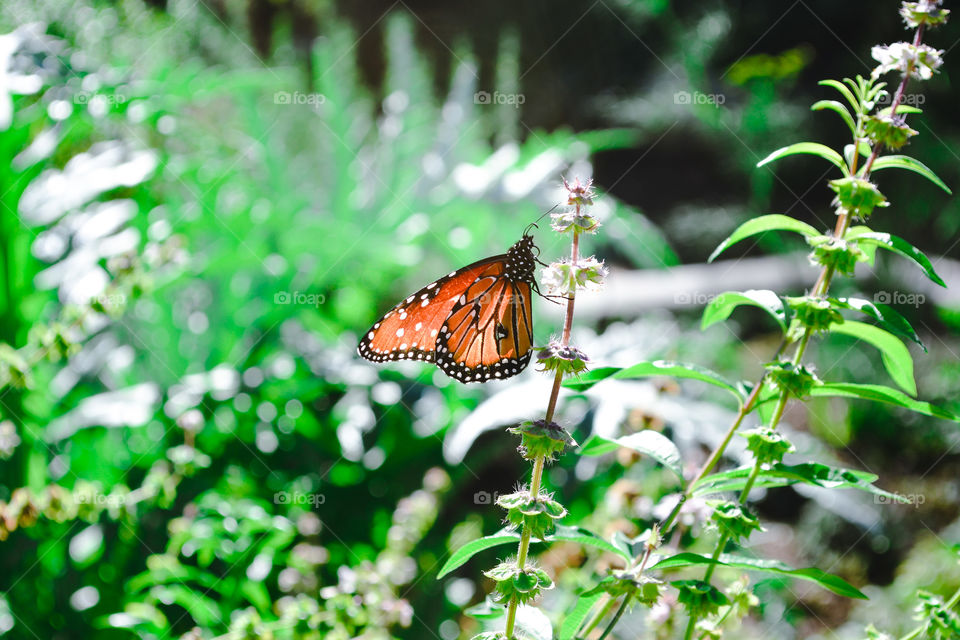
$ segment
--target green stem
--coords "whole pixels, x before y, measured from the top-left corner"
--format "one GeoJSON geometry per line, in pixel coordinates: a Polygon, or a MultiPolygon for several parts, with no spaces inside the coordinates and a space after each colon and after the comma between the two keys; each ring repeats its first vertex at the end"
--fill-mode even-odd
{"type": "Polygon", "coordinates": [[[607,595],[607,601],[597,612],[586,626],[581,629],[577,634],[577,637],[587,637],[611,611],[616,603],[617,600],[607,595]]]}
{"type": "MultiPolygon", "coordinates": [[[[563,376],[562,370],[557,370],[553,383],[545,415],[545,423],[550,424],[555,413],[563,376]]],[[[569,345],[573,319],[575,300],[575,290],[568,295],[561,344],[565,347],[569,345]]],[[[530,490],[530,495],[535,499],[539,494],[545,461],[544,456],[538,456],[534,462],[530,490]]],[[[518,548],[517,565],[522,572],[525,568],[530,545],[531,535],[529,528],[524,528],[518,548]]],[[[508,604],[505,628],[505,634],[508,640],[512,640],[519,601],[514,594],[508,604]]],[[[571,250],[571,264],[577,264],[579,251],[579,230],[574,229],[571,250]]],[[[577,204],[577,214],[580,210],[581,205],[577,204]]]]}
{"type": "MultiPolygon", "coordinates": [[[[518,548],[517,563],[521,572],[525,569],[531,537],[531,533],[529,528],[524,528],[518,548]]],[[[539,493],[545,460],[543,456],[538,456],[535,460],[532,475],[530,495],[536,497],[539,493]]],[[[508,640],[512,639],[514,630],[517,610],[519,602],[515,595],[509,600],[505,629],[505,633],[508,640]]]]}
{"type": "Polygon", "coordinates": [[[630,600],[630,595],[624,597],[623,601],[617,611],[613,618],[598,640],[605,640],[619,621],[626,609],[630,600]]]}

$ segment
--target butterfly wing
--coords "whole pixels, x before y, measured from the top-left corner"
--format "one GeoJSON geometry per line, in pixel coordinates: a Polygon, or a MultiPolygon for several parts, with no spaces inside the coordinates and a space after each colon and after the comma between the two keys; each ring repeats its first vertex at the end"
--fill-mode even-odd
{"type": "Polygon", "coordinates": [[[448,375],[462,382],[482,382],[492,379],[504,379],[520,373],[530,361],[532,344],[531,287],[529,282],[512,280],[504,274],[504,264],[499,262],[482,272],[453,306],[446,321],[441,326],[437,342],[436,363],[448,375]]]}
{"type": "Polygon", "coordinates": [[[506,256],[501,255],[482,260],[455,271],[422,288],[402,301],[389,311],[370,328],[358,346],[359,356],[374,362],[413,360],[435,362],[437,337],[441,327],[453,308],[471,285],[483,273],[499,264],[501,271],[506,256]]]}

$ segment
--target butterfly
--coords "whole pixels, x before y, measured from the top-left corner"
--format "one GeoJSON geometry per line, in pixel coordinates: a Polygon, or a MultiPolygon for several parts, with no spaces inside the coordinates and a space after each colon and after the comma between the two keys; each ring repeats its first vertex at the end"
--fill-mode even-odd
{"type": "Polygon", "coordinates": [[[435,363],[445,374],[463,383],[485,382],[492,379],[505,379],[521,373],[529,363],[533,345],[531,291],[537,291],[534,275],[537,259],[533,252],[536,247],[528,228],[520,239],[504,254],[489,257],[461,268],[427,285],[403,300],[372,325],[358,346],[359,356],[374,362],[417,360],[435,363]]]}

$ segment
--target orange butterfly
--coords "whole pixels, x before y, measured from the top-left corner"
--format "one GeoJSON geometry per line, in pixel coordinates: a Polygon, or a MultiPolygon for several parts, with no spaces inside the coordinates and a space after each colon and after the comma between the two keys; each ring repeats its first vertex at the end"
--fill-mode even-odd
{"type": "Polygon", "coordinates": [[[444,373],[464,383],[483,382],[493,379],[505,379],[520,373],[529,363],[533,346],[531,292],[536,287],[534,273],[537,260],[532,236],[526,233],[504,254],[486,258],[455,271],[426,286],[399,303],[372,326],[358,346],[359,355],[374,363],[410,359],[436,363],[444,373]]]}

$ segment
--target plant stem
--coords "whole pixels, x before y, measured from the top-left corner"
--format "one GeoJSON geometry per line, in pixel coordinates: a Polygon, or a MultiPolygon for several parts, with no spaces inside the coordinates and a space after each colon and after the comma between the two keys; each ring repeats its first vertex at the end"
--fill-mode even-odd
{"type": "Polygon", "coordinates": [[[606,597],[607,599],[605,603],[592,618],[585,628],[584,626],[577,634],[577,637],[587,637],[611,611],[616,603],[616,599],[612,598],[607,593],[606,597]]]}
{"type": "MultiPolygon", "coordinates": [[[[549,425],[552,421],[556,408],[563,376],[562,370],[557,370],[553,383],[545,415],[545,422],[549,425]]],[[[567,347],[569,343],[573,320],[575,300],[575,288],[567,298],[567,304],[561,340],[562,346],[567,347]]],[[[539,494],[545,462],[544,456],[538,456],[535,460],[531,478],[530,495],[535,499],[539,494]]],[[[521,571],[525,570],[531,537],[530,529],[524,528],[518,548],[517,561],[518,566],[521,571]]],[[[505,634],[508,640],[512,640],[515,625],[517,609],[519,603],[517,597],[513,596],[509,601],[505,629],[505,634]]],[[[576,265],[579,255],[579,230],[574,229],[571,250],[571,264],[576,265]]],[[[577,212],[580,213],[580,205],[576,204],[577,212]]]]}
{"type": "MultiPolygon", "coordinates": [[[[813,296],[825,297],[835,272],[834,266],[830,265],[823,268],[811,292],[813,296]]],[[[904,74],[894,96],[891,107],[890,113],[895,115],[902,101],[913,66],[911,62],[904,74]]],[[[769,427],[774,430],[781,420],[790,394],[784,390],[779,396],[777,405],[771,417],[769,427]]],[[[807,326],[791,360],[794,365],[801,363],[813,331],[807,326]]],[[[754,465],[750,475],[739,497],[739,504],[744,505],[747,501],[751,490],[761,469],[758,460],[754,465]]],[[[845,211],[840,211],[834,232],[835,237],[841,238],[845,235],[851,220],[849,213],[845,211]]],[[[864,180],[869,178],[873,165],[882,150],[882,145],[874,144],[872,151],[862,170],[864,180]]],[[[859,136],[855,134],[851,173],[856,175],[859,156],[859,136]]],[[[728,536],[722,534],[713,553],[713,560],[717,559],[728,541],[728,536]]],[[[691,616],[686,629],[685,640],[692,638],[697,620],[691,616]]],[[[918,47],[922,39],[923,27],[921,23],[916,32],[913,44],[918,47]]],[[[705,572],[704,580],[709,582],[716,565],[710,564],[705,572]]],[[[920,627],[902,640],[912,640],[922,632],[924,627],[920,627]]],[[[951,600],[950,607],[960,601],[960,590],[951,600]]],[[[857,134],[860,132],[860,124],[858,120],[857,134]]]]}
{"type": "Polygon", "coordinates": [[[628,595],[623,600],[615,615],[598,640],[603,640],[608,637],[608,636],[619,621],[628,605],[630,598],[628,595]]]}

